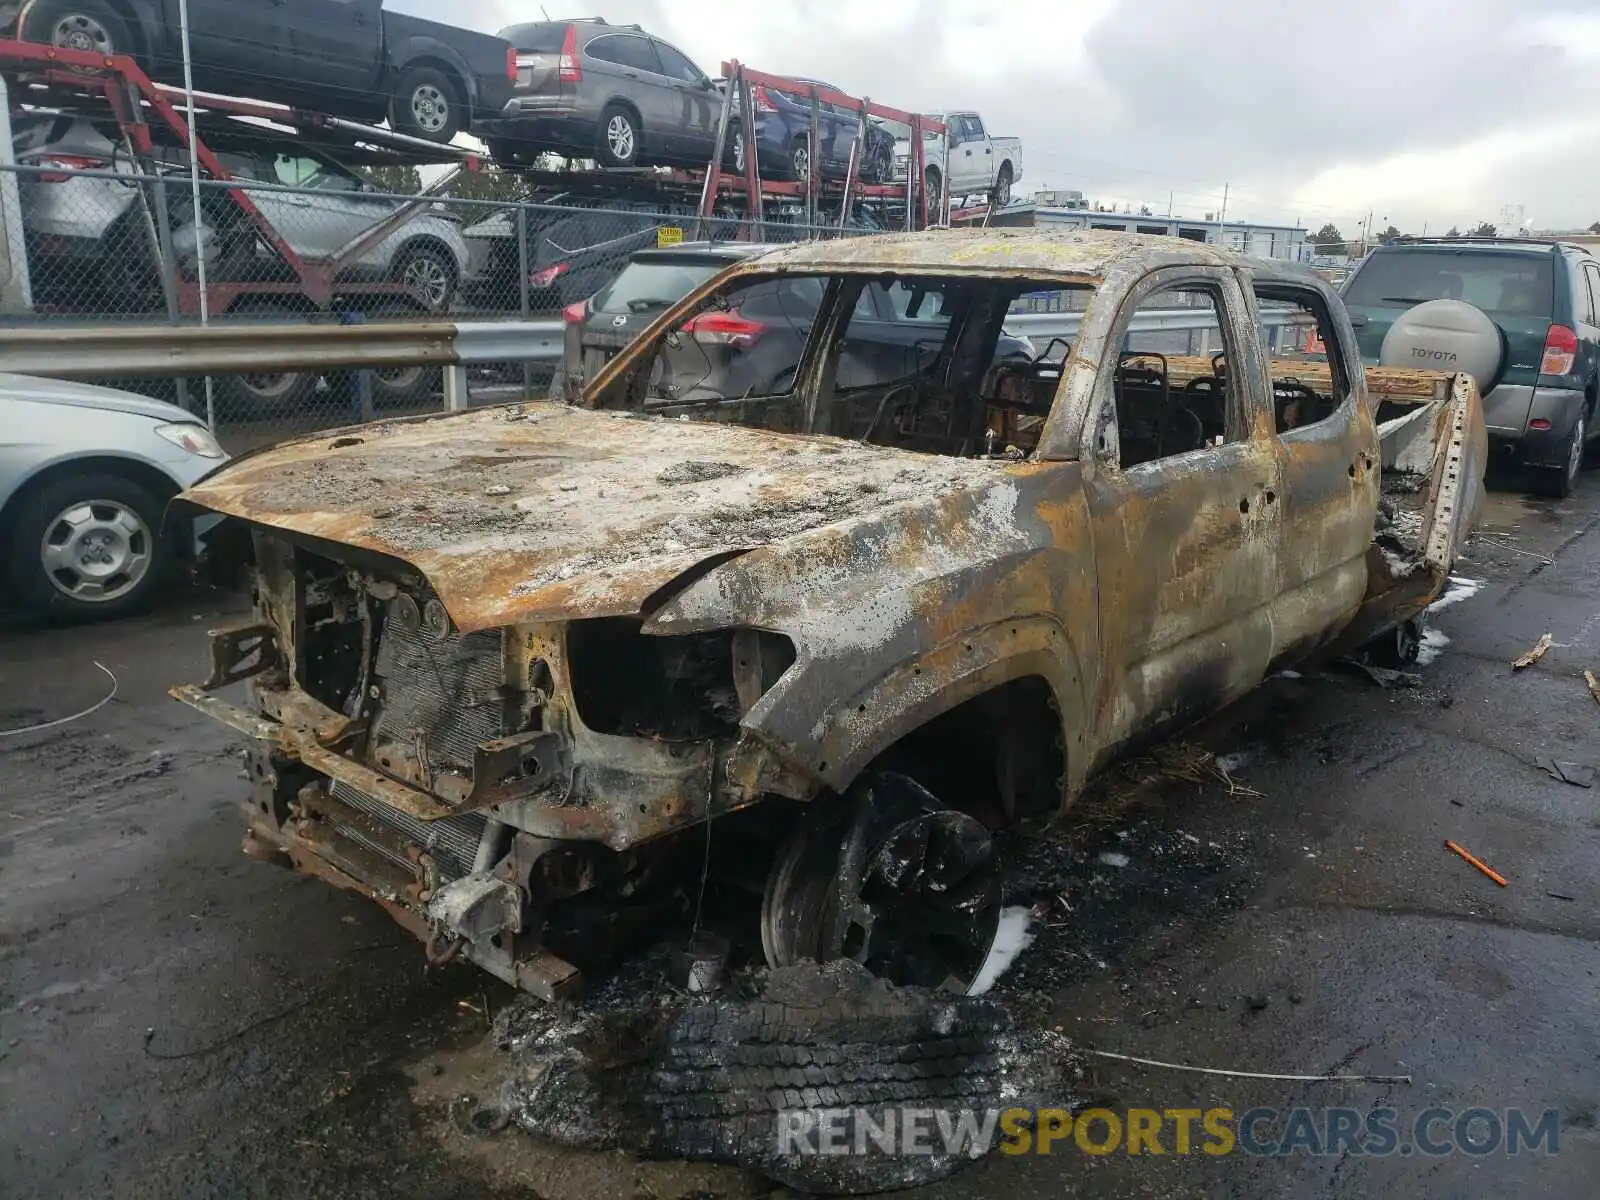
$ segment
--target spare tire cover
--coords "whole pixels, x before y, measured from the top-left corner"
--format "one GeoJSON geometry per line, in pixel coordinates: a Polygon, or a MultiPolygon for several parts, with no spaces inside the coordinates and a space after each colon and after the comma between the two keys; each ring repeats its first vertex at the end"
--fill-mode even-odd
{"type": "Polygon", "coordinates": [[[1498,374],[1505,353],[1500,330],[1482,310],[1461,300],[1439,299],[1420,304],[1404,312],[1385,335],[1378,358],[1382,366],[1426,369],[1466,373],[1474,377],[1480,391],[1485,393],[1498,374]]]}

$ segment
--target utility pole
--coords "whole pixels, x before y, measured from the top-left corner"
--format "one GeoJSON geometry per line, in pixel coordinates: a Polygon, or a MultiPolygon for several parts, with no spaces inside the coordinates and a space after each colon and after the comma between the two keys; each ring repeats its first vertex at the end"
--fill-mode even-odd
{"type": "Polygon", "coordinates": [[[1224,190],[1219,218],[1219,240],[1225,236],[1225,227],[1229,190],[1229,184],[1225,182],[1224,190]]]}
{"type": "Polygon", "coordinates": [[[1174,205],[1174,192],[1169,189],[1169,203],[1167,215],[1169,220],[1172,218],[1174,205]]]}

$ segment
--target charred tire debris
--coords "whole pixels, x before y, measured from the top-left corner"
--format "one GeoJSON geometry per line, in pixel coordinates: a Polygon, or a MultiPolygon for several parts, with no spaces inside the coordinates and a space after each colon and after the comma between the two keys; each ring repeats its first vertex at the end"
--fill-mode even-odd
{"type": "Polygon", "coordinates": [[[806,964],[752,975],[741,995],[702,1002],[671,1001],[640,1008],[621,994],[575,1017],[541,1005],[523,1004],[500,1016],[495,1036],[512,1063],[498,1106],[476,1124],[492,1128],[507,1118],[530,1134],[572,1147],[623,1150],[644,1157],[712,1161],[754,1169],[799,1190],[822,1194],[860,1194],[928,1183],[952,1174],[982,1150],[903,1155],[864,1139],[865,1153],[842,1155],[797,1154],[779,1142],[780,1113],[804,1109],[845,1109],[845,1138],[855,1146],[854,1121],[865,1118],[882,1127],[889,1109],[949,1114],[1057,1103],[1077,1070],[1064,1039],[1050,1032],[1024,1032],[995,1001],[887,985],[850,960],[806,964]]]}

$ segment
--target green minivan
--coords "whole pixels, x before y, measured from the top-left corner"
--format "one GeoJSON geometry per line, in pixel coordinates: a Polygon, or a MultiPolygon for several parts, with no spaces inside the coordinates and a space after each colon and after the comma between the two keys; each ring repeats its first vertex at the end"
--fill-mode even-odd
{"type": "Polygon", "coordinates": [[[1535,491],[1560,497],[1570,494],[1581,469],[1586,441],[1596,433],[1595,409],[1600,387],[1600,263],[1583,248],[1569,243],[1514,238],[1403,239],[1374,249],[1345,284],[1342,295],[1356,329],[1361,356],[1369,364],[1459,369],[1457,352],[1476,361],[1487,431],[1494,449],[1527,465],[1535,491]],[[1445,312],[1446,321],[1405,322],[1417,305],[1448,300],[1455,306],[1429,304],[1429,313],[1445,312]],[[1452,307],[1471,320],[1450,319],[1452,307]]]}

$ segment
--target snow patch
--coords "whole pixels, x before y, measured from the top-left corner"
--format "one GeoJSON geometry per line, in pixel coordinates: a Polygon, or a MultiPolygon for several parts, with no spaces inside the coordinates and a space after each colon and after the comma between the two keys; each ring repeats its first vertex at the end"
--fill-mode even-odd
{"type": "Polygon", "coordinates": [[[1101,864],[1117,868],[1125,867],[1130,863],[1129,855],[1113,851],[1105,851],[1098,856],[1098,860],[1101,864]]]}
{"type": "Polygon", "coordinates": [[[1255,759],[1255,754],[1247,749],[1220,755],[1215,758],[1215,765],[1222,771],[1230,775],[1247,767],[1255,759]]]}
{"type": "Polygon", "coordinates": [[[1446,593],[1429,606],[1428,612],[1438,612],[1446,608],[1471,598],[1483,588],[1486,582],[1453,575],[1449,577],[1446,593]]]}
{"type": "Polygon", "coordinates": [[[1450,643],[1451,639],[1441,631],[1436,629],[1427,629],[1422,634],[1416,660],[1418,665],[1427,665],[1435,661],[1450,643]]]}
{"type": "Polygon", "coordinates": [[[974,996],[986,994],[1020,954],[1032,944],[1035,936],[1031,929],[1031,910],[1024,906],[1011,906],[1001,911],[994,943],[977,977],[967,993],[974,996]]]}

